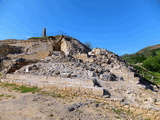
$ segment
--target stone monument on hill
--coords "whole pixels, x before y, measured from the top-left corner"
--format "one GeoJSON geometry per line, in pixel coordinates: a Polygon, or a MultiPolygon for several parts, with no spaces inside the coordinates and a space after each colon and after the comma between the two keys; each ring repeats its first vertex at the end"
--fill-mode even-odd
{"type": "Polygon", "coordinates": [[[43,37],[46,36],[46,28],[43,28],[42,35],[43,37]]]}

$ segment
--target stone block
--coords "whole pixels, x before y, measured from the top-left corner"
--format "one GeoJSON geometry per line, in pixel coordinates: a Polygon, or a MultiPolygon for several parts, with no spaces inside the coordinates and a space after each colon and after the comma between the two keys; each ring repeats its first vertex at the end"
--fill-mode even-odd
{"type": "Polygon", "coordinates": [[[65,85],[58,85],[58,90],[66,91],[65,90],[65,85]]]}
{"type": "Polygon", "coordinates": [[[4,82],[6,80],[4,79],[0,79],[1,82],[4,82]]]}
{"type": "Polygon", "coordinates": [[[23,80],[22,85],[26,86],[30,86],[30,82],[28,81],[24,81],[23,80]]]}
{"type": "Polygon", "coordinates": [[[132,112],[135,112],[137,110],[133,107],[131,107],[128,109],[132,112]]]}
{"type": "Polygon", "coordinates": [[[129,105],[125,105],[122,107],[126,110],[130,110],[129,105]]]}
{"type": "Polygon", "coordinates": [[[44,88],[44,83],[40,82],[37,82],[36,84],[38,88],[44,88]]]}
{"type": "Polygon", "coordinates": [[[67,73],[69,72],[65,73],[61,73],[61,77],[66,78],[70,78],[71,77],[71,73],[67,73]]]}
{"type": "Polygon", "coordinates": [[[61,82],[60,78],[58,77],[52,77],[48,76],[47,79],[48,82],[53,83],[60,84],[61,82]]]}
{"type": "Polygon", "coordinates": [[[81,79],[72,79],[72,85],[80,86],[81,82],[81,79]]]}
{"type": "Polygon", "coordinates": [[[94,87],[92,90],[92,93],[96,95],[103,96],[104,92],[103,88],[94,87]]]}
{"type": "Polygon", "coordinates": [[[80,92],[81,94],[85,94],[85,87],[80,86],[82,87],[80,87],[80,92]]]}
{"type": "Polygon", "coordinates": [[[44,87],[47,89],[50,89],[54,86],[52,84],[54,83],[44,83],[44,87]]]}
{"type": "Polygon", "coordinates": [[[23,79],[26,80],[32,81],[36,81],[37,78],[35,76],[31,75],[25,75],[23,79]]]}
{"type": "Polygon", "coordinates": [[[66,91],[70,91],[71,93],[72,90],[72,86],[70,85],[66,85],[65,88],[66,91]]]}
{"type": "MultiPolygon", "coordinates": [[[[58,89],[58,85],[54,83],[49,83],[48,86],[53,90],[57,90],[58,89]]],[[[47,85],[47,84],[46,83],[46,85],[47,85]]]]}
{"type": "Polygon", "coordinates": [[[12,78],[10,76],[12,75],[10,74],[6,74],[6,78],[12,78]]]}
{"type": "Polygon", "coordinates": [[[9,79],[1,79],[1,82],[8,83],[9,81],[9,79]]]}
{"type": "Polygon", "coordinates": [[[80,84],[80,86],[84,87],[82,86],[94,87],[94,84],[92,80],[90,79],[81,79],[80,84]]]}
{"type": "Polygon", "coordinates": [[[146,114],[148,113],[148,110],[143,110],[143,113],[146,114]]]}
{"type": "Polygon", "coordinates": [[[74,85],[72,81],[73,81],[73,79],[67,78],[61,78],[60,80],[60,84],[65,85],[74,85]]]}
{"type": "Polygon", "coordinates": [[[16,84],[17,83],[16,80],[12,80],[12,84],[16,84]]]}
{"type": "Polygon", "coordinates": [[[72,86],[72,93],[79,93],[80,91],[80,86],[72,86]]]}
{"type": "Polygon", "coordinates": [[[36,85],[37,82],[30,81],[30,86],[33,87],[37,87],[37,83],[36,85]]]}
{"type": "Polygon", "coordinates": [[[58,85],[57,84],[53,84],[52,89],[53,90],[58,90],[58,85]]]}
{"type": "Polygon", "coordinates": [[[47,76],[34,76],[34,79],[35,77],[37,81],[47,81],[47,76]]]}
{"type": "Polygon", "coordinates": [[[13,80],[9,80],[8,83],[12,84],[13,82],[13,80]]]}
{"type": "Polygon", "coordinates": [[[154,119],[156,120],[160,120],[160,116],[158,116],[154,119]]]}
{"type": "Polygon", "coordinates": [[[85,94],[89,94],[88,95],[92,94],[92,89],[94,88],[90,87],[84,87],[85,89],[85,94]]]}
{"type": "Polygon", "coordinates": [[[23,85],[23,81],[19,80],[14,81],[17,83],[15,84],[22,86],[23,85]]]}
{"type": "Polygon", "coordinates": [[[155,104],[160,106],[160,101],[157,101],[155,104]]]}
{"type": "Polygon", "coordinates": [[[152,116],[152,114],[151,113],[147,113],[147,114],[144,115],[148,117],[152,116]]]}
{"type": "Polygon", "coordinates": [[[160,111],[156,112],[154,114],[155,117],[159,117],[160,119],[160,111]]]}

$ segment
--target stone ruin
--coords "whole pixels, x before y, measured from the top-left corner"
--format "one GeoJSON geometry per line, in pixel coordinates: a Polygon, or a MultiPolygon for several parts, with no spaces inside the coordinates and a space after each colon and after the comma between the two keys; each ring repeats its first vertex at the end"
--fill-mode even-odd
{"type": "Polygon", "coordinates": [[[42,35],[43,37],[46,36],[46,28],[44,28],[42,32],[42,35]]]}
{"type": "Polygon", "coordinates": [[[2,50],[1,54],[2,56],[0,60],[0,73],[5,74],[5,78],[1,79],[2,82],[13,83],[20,85],[24,85],[29,86],[38,87],[46,89],[57,90],[63,91],[72,94],[83,94],[101,96],[111,100],[120,102],[126,105],[140,106],[146,109],[151,109],[154,111],[159,111],[160,105],[160,100],[159,96],[158,96],[160,92],[159,87],[147,81],[139,75],[133,67],[128,64],[122,59],[117,55],[105,49],[95,48],[91,50],[86,46],[77,40],[73,38],[62,35],[57,36],[52,36],[45,38],[31,38],[27,40],[16,40],[0,41],[1,43],[0,49],[2,50]],[[17,51],[12,50],[16,49],[17,51]]]}

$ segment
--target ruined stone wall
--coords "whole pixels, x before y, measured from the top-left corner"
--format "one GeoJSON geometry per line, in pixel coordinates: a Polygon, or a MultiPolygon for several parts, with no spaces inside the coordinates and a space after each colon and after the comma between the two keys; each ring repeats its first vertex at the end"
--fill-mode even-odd
{"type": "Polygon", "coordinates": [[[44,59],[49,56],[50,56],[50,52],[48,51],[40,51],[38,52],[34,53],[36,54],[25,55],[27,54],[15,54],[17,55],[10,54],[6,56],[8,57],[12,57],[10,58],[14,57],[19,58],[23,58],[28,60],[39,59],[44,59]]]}
{"type": "MultiPolygon", "coordinates": [[[[42,38],[31,38],[27,40],[8,40],[0,41],[2,43],[4,43],[9,46],[16,47],[21,47],[23,51],[23,53],[27,55],[28,54],[35,54],[37,52],[42,51],[47,52],[60,51],[64,53],[66,55],[74,55],[80,52],[80,53],[84,53],[86,54],[91,50],[77,40],[73,38],[61,35],[57,35],[59,36],[53,36],[42,38]]],[[[10,51],[10,52],[6,54],[18,54],[15,52],[16,53],[10,51]]]]}
{"type": "Polygon", "coordinates": [[[67,78],[51,77],[43,76],[27,75],[9,74],[7,74],[6,77],[8,79],[1,79],[1,82],[11,83],[19,85],[22,85],[36,87],[50,89],[52,89],[68,91],[74,94],[74,93],[85,94],[92,94],[96,95],[101,96],[104,94],[104,89],[99,87],[94,87],[93,81],[89,79],[73,79],[67,78]]]}
{"type": "Polygon", "coordinates": [[[0,43],[0,57],[2,57],[6,56],[9,52],[10,50],[9,45],[2,43],[0,43]]]}
{"type": "Polygon", "coordinates": [[[36,44],[32,44],[32,45],[27,47],[24,52],[27,54],[34,54],[41,51],[46,52],[53,51],[53,46],[51,44],[43,43],[34,43],[36,44]]]}
{"type": "Polygon", "coordinates": [[[61,51],[63,51],[65,55],[69,55],[69,47],[67,41],[63,38],[61,42],[61,51]]]}
{"type": "Polygon", "coordinates": [[[77,53],[79,54],[73,55],[74,58],[83,60],[84,62],[88,62],[86,61],[90,62],[94,62],[94,59],[90,58],[89,59],[87,54],[83,54],[77,53]]]}

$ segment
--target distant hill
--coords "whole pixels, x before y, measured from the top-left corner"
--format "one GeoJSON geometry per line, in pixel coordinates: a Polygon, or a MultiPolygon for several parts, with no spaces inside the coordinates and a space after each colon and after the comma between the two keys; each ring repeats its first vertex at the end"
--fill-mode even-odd
{"type": "Polygon", "coordinates": [[[139,63],[143,62],[146,58],[151,57],[160,56],[160,44],[156,44],[158,45],[154,45],[152,46],[146,47],[133,54],[125,54],[121,56],[123,59],[132,64],[139,63]]]}
{"type": "Polygon", "coordinates": [[[144,48],[137,52],[133,54],[126,54],[122,56],[121,57],[127,62],[133,65],[133,67],[137,69],[141,75],[145,77],[147,79],[151,81],[155,81],[156,83],[160,84],[160,44],[156,45],[155,45],[144,48]]]}
{"type": "Polygon", "coordinates": [[[152,46],[146,47],[137,52],[138,53],[144,53],[150,50],[154,50],[155,49],[160,48],[160,44],[156,44],[158,45],[154,45],[152,46]]]}

